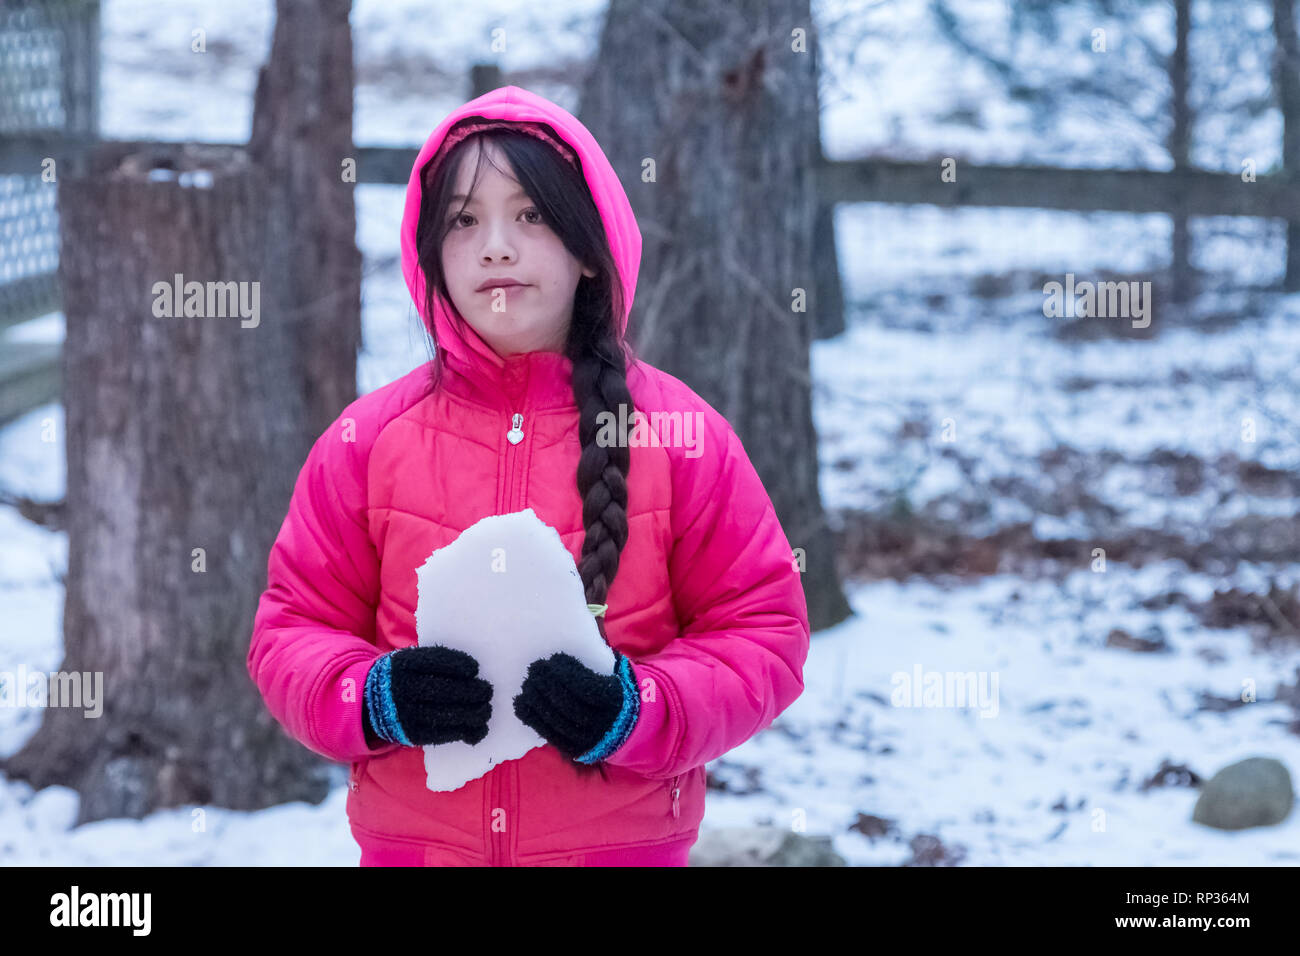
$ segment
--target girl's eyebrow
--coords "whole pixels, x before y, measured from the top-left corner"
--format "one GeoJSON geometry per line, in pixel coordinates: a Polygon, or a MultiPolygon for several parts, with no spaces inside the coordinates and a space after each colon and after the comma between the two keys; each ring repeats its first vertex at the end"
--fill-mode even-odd
{"type": "MultiPolygon", "coordinates": [[[[521,188],[517,190],[506,198],[509,200],[513,200],[521,198],[527,198],[527,192],[521,188]]],[[[468,197],[464,194],[457,193],[451,196],[451,201],[463,200],[468,197]]],[[[470,202],[477,201],[477,197],[472,201],[470,202]]]]}

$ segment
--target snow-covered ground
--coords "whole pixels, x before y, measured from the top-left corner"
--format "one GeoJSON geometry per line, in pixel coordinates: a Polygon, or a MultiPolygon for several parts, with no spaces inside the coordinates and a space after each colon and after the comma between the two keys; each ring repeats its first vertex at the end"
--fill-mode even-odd
{"type": "MultiPolygon", "coordinates": [[[[1182,605],[1150,610],[1138,602],[1177,589],[1197,601],[1228,585],[1253,591],[1298,580],[1300,569],[1242,561],[1221,577],[1165,560],[1136,568],[1111,560],[1101,573],[1084,566],[1033,579],[1004,573],[963,581],[919,578],[845,582],[854,617],[814,637],[803,696],[770,728],[714,763],[705,827],[803,822],[855,865],[905,862],[913,836],[931,833],[966,865],[1294,865],[1300,857],[1300,813],[1277,827],[1227,834],[1191,823],[1195,788],[1141,785],[1167,760],[1205,777],[1247,755],[1271,755],[1300,772],[1300,737],[1286,729],[1295,712],[1272,697],[1300,669],[1300,641],[1260,648],[1243,629],[1208,630],[1182,605]],[[921,671],[983,678],[993,697],[972,707],[893,707],[896,677],[921,671]],[[1105,645],[1112,627],[1140,635],[1158,626],[1169,652],[1142,654],[1105,645]],[[1227,710],[1200,709],[1201,694],[1239,699],[1244,681],[1254,681],[1259,702],[1227,710]],[[874,841],[851,827],[866,817],[891,821],[892,830],[874,841]]],[[[1095,539],[1126,527],[1192,535],[1251,514],[1294,519],[1295,494],[1246,494],[1220,456],[1294,473],[1300,470],[1300,297],[1208,295],[1197,308],[1232,316],[1211,331],[1164,327],[1148,339],[1070,336],[1042,312],[1041,279],[973,295],[987,275],[1148,274],[1167,257],[1169,224],[1161,217],[861,205],[837,211],[839,257],[851,310],[846,333],[815,344],[812,357],[823,501],[831,513],[879,512],[899,495],[927,519],[964,515],[972,503],[988,505],[963,527],[973,537],[1028,520],[1038,538],[1095,539]],[[1042,457],[1065,450],[1097,468],[1088,491],[1107,508],[1045,510],[1020,491],[1070,501],[1042,457]],[[1176,493],[1152,461],[1169,451],[1206,462],[1205,482],[1176,493]]],[[[985,73],[953,64],[924,25],[921,0],[867,5],[860,72],[831,59],[836,74],[823,93],[823,131],[829,156],[881,150],[904,156],[946,151],[982,160],[1162,164],[1146,145],[1121,150],[1107,122],[1076,118],[1073,150],[1034,136],[1025,117],[988,94],[985,73]],[[941,120],[969,100],[983,104],[978,127],[941,120]]],[[[104,121],[106,136],[238,140],[247,136],[256,71],[269,46],[271,2],[105,2],[104,121]],[[195,28],[206,30],[207,53],[190,52],[195,28]]],[[[353,13],[357,59],[356,141],[415,144],[462,96],[470,63],[487,55],[493,27],[507,29],[506,70],[580,60],[593,51],[602,3],[521,10],[503,1],[435,17],[428,2],[358,0],[353,13]]],[[[359,853],[348,832],[341,784],[322,805],[289,804],[253,813],[188,807],[70,829],[78,797],[63,787],[40,791],[0,778],[0,864],[356,865],[359,853]]],[[[360,391],[371,391],[428,359],[425,342],[398,268],[401,187],[358,186],[358,240],[365,257],[360,391]]],[[[66,541],[0,505],[0,670],[58,668],[66,541]]],[[[0,489],[49,500],[64,494],[63,411],[54,403],[0,430],[0,489]]],[[[1276,224],[1197,220],[1197,264],[1258,287],[1283,268],[1276,224]]],[[[0,708],[0,755],[15,753],[36,729],[39,711],[0,708]]],[[[14,338],[58,340],[62,317],[52,315],[10,332],[14,338]]],[[[1267,116],[1251,136],[1262,169],[1277,152],[1267,116]]],[[[536,83],[537,91],[573,108],[573,90],[536,83]]],[[[1001,3],[969,3],[962,11],[986,11],[995,29],[1001,3]]],[[[823,39],[846,48],[847,31],[823,39]]],[[[837,8],[818,4],[819,21],[837,8]]]]}

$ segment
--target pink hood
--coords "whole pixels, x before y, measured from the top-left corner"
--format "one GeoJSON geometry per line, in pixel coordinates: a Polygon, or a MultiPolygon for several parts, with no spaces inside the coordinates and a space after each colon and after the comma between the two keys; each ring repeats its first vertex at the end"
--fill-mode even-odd
{"type": "MultiPolygon", "coordinates": [[[[638,360],[628,368],[627,382],[636,412],[657,417],[652,440],[629,438],[628,539],[607,598],[606,636],[630,660],[641,693],[640,716],[626,742],[603,762],[601,774],[585,774],[548,743],[448,793],[426,789],[423,748],[388,744],[371,750],[363,736],[362,709],[364,680],[380,654],[416,644],[417,568],[484,517],[529,509],[555,530],[577,563],[586,533],[575,478],[581,450],[570,360],[559,352],[535,351],[502,358],[442,307],[426,321],[437,334],[449,374],[433,389],[427,364],[351,403],[310,449],[268,560],[268,580],[254,622],[247,666],[271,713],[290,735],[320,755],[351,765],[346,810],[364,862],[511,865],[682,862],[704,815],[707,764],[757,734],[800,695],[811,633],[798,565],[765,489],[729,422],[680,380],[638,360]]],[[[546,122],[575,149],[608,234],[630,307],[641,253],[641,236],[621,182],[590,134],[572,115],[541,97],[509,85],[464,105],[441,121],[415,159],[401,229],[404,275],[422,316],[423,284],[414,245],[423,167],[451,125],[466,115],[546,122]]]]}
{"type": "Polygon", "coordinates": [[[482,95],[453,111],[436,126],[417,155],[408,183],[401,230],[402,269],[409,291],[423,320],[445,352],[445,360],[460,371],[471,374],[480,363],[499,373],[506,363],[469,325],[458,322],[444,301],[439,300],[432,318],[425,311],[425,279],[417,261],[416,234],[423,185],[419,176],[425,164],[434,155],[452,126],[469,116],[524,122],[547,122],[577,152],[591,194],[600,213],[624,289],[625,309],[617,332],[625,337],[629,312],[634,298],[642,248],[642,237],[624,187],[595,139],[575,117],[554,103],[517,86],[506,86],[482,95]]]}

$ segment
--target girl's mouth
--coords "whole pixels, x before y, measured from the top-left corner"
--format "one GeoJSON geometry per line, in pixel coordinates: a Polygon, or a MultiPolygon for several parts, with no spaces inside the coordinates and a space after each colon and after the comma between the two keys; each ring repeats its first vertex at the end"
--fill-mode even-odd
{"type": "Polygon", "coordinates": [[[494,294],[498,289],[503,291],[507,299],[511,299],[516,297],[525,290],[532,288],[532,285],[520,284],[508,285],[490,287],[480,290],[480,294],[494,294]]]}

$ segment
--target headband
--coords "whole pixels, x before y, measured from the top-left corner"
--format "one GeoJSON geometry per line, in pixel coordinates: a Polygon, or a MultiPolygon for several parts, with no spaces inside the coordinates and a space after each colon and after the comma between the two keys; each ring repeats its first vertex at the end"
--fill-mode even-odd
{"type": "Polygon", "coordinates": [[[480,118],[474,118],[458,124],[446,135],[433,158],[427,166],[425,175],[430,176],[445,157],[459,142],[476,133],[491,129],[507,129],[525,133],[545,142],[557,151],[575,170],[579,169],[576,155],[571,148],[549,132],[540,123],[521,121],[495,120],[480,118]]]}

